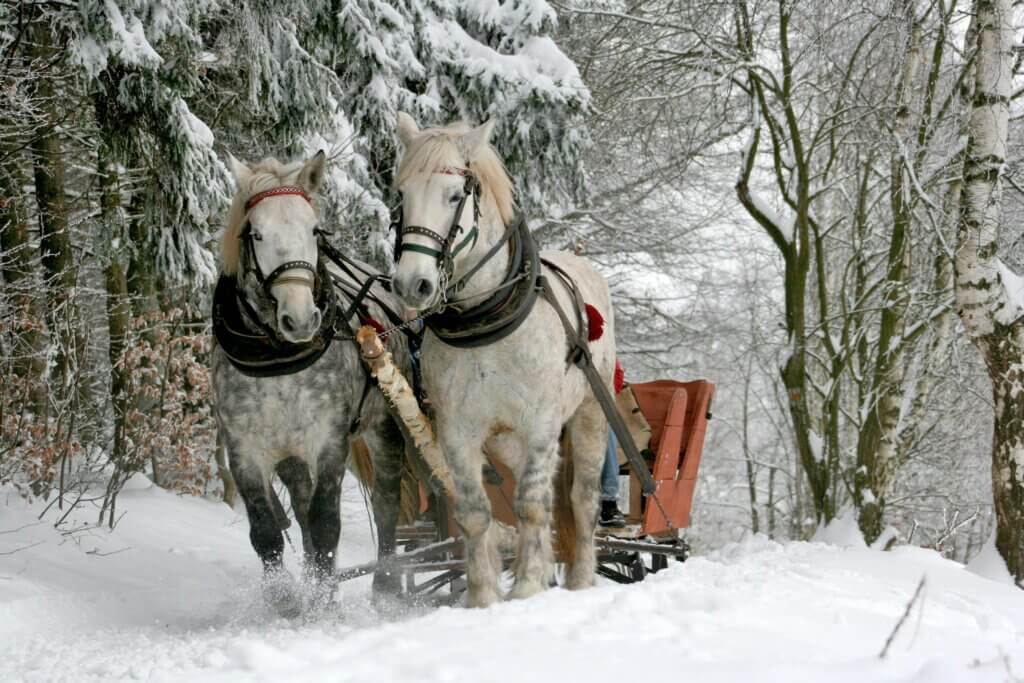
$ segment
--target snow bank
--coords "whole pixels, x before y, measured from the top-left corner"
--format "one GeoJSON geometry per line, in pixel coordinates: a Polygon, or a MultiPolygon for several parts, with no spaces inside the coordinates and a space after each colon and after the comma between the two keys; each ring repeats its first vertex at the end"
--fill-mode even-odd
{"type": "MultiPolygon", "coordinates": [[[[760,535],[689,560],[634,586],[603,585],[585,592],[550,591],[528,601],[504,603],[485,610],[446,608],[381,615],[368,608],[366,584],[346,587],[336,613],[297,621],[280,621],[252,607],[258,568],[247,541],[245,521],[222,505],[174,496],[150,488],[126,492],[121,505],[128,512],[114,533],[96,532],[63,539],[42,524],[0,536],[0,553],[43,542],[0,558],[0,681],[174,680],[207,681],[585,681],[592,683],[655,679],[715,681],[1004,681],[1024,674],[1024,592],[978,576],[930,551],[903,546],[889,553],[811,543],[778,544],[760,535]],[[882,661],[877,657],[923,575],[928,578],[924,594],[882,661]]],[[[373,553],[359,491],[348,487],[345,494],[344,563],[373,553]]],[[[32,523],[37,509],[12,500],[0,509],[0,532],[32,523]]]]}
{"type": "Polygon", "coordinates": [[[977,555],[966,565],[967,570],[977,575],[1008,586],[1014,586],[1015,582],[1005,562],[995,546],[995,531],[977,555]]]}

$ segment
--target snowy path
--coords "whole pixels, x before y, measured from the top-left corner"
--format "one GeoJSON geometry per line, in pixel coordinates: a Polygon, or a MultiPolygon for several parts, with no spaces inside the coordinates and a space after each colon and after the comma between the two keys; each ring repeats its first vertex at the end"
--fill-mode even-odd
{"type": "MultiPolygon", "coordinates": [[[[345,587],[337,613],[295,623],[273,618],[256,605],[257,562],[248,545],[246,522],[221,504],[177,497],[155,489],[137,488],[126,493],[121,504],[128,513],[113,534],[94,531],[69,541],[42,524],[0,535],[0,681],[102,680],[291,681],[630,681],[649,674],[698,681],[1003,681],[1024,679],[1024,592],[978,577],[928,551],[905,547],[886,553],[801,543],[782,545],[759,538],[690,560],[631,588],[607,584],[581,594],[555,590],[525,602],[505,603],[486,610],[441,609],[383,616],[370,609],[366,580],[345,587]],[[928,579],[922,610],[913,611],[884,662],[876,657],[918,582],[925,573],[928,579]]],[[[357,563],[373,555],[364,508],[356,490],[347,490],[342,564],[357,563]]],[[[37,513],[0,491],[0,533],[33,523],[37,513]]]]}

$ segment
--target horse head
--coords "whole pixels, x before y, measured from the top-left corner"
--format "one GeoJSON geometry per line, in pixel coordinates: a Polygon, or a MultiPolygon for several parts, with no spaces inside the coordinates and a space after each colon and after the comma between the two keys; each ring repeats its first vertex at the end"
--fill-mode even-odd
{"type": "Polygon", "coordinates": [[[511,217],[513,209],[511,183],[500,160],[489,143],[495,126],[493,120],[472,128],[464,124],[421,130],[410,116],[399,112],[396,133],[406,149],[396,175],[396,186],[403,197],[396,268],[393,279],[395,293],[407,307],[419,311],[427,310],[445,301],[447,283],[471,261],[478,242],[486,244],[489,230],[494,225],[500,226],[511,217]]]}
{"type": "Polygon", "coordinates": [[[316,306],[315,289],[318,283],[318,212],[315,205],[315,196],[322,183],[325,170],[325,154],[321,151],[306,162],[286,165],[269,158],[251,167],[231,156],[231,165],[238,189],[233,203],[223,248],[224,273],[236,276],[236,286],[263,327],[270,329],[286,342],[301,343],[310,341],[319,329],[323,312],[316,306]]]}

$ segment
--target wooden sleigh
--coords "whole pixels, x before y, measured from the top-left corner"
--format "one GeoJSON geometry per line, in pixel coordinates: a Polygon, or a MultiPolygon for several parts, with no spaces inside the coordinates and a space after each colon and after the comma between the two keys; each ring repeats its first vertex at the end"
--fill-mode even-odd
{"type": "MultiPolygon", "coordinates": [[[[683,562],[690,549],[679,533],[688,526],[715,386],[706,380],[687,381],[659,380],[628,385],[617,402],[656,483],[655,497],[642,496],[639,479],[627,461],[620,455],[620,474],[629,476],[629,505],[625,530],[597,529],[598,573],[617,582],[632,583],[667,566],[670,557],[683,562]]],[[[403,591],[409,596],[425,596],[448,586],[453,597],[459,594],[463,585],[462,543],[449,498],[432,494],[425,481],[419,483],[419,518],[415,523],[398,526],[397,545],[404,552],[395,556],[393,570],[402,577],[403,591]]],[[[494,518],[510,533],[517,523],[513,509],[516,482],[510,470],[501,463],[491,463],[484,471],[485,489],[491,501],[494,518]]],[[[377,562],[341,571],[340,579],[351,578],[377,570],[377,562]]],[[[512,562],[513,541],[504,542],[505,562],[512,562]]]]}

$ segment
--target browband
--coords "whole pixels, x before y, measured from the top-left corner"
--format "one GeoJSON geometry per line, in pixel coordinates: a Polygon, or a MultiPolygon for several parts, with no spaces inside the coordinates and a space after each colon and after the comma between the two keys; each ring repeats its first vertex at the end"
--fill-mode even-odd
{"type": "Polygon", "coordinates": [[[245,204],[246,213],[261,201],[270,197],[288,195],[300,196],[312,205],[312,200],[306,191],[302,188],[298,186],[279,186],[258,193],[250,197],[245,204]]]}

